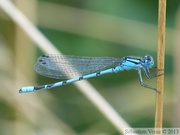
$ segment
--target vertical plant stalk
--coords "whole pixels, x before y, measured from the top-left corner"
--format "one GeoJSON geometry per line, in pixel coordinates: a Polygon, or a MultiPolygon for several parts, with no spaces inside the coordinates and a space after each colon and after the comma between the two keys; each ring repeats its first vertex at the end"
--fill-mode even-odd
{"type": "Polygon", "coordinates": [[[158,76],[157,79],[157,90],[160,91],[156,93],[156,104],[155,121],[155,128],[162,128],[163,110],[163,102],[164,84],[164,75],[160,75],[162,74],[162,71],[164,71],[164,65],[165,47],[165,33],[166,15],[166,0],[159,0],[158,23],[158,39],[157,56],[157,69],[161,69],[157,71],[157,74],[161,76],[158,76]]]}

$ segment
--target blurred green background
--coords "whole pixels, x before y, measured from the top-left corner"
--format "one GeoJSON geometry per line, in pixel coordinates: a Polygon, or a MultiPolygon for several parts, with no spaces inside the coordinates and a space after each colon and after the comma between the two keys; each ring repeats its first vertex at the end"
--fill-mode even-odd
{"type": "MultiPolygon", "coordinates": [[[[6,12],[0,9],[0,61],[0,84],[1,88],[0,93],[0,129],[1,135],[53,135],[69,134],[88,135],[117,135],[121,134],[93,104],[72,84],[50,90],[24,94],[18,94],[19,88],[23,86],[43,84],[57,82],[58,80],[48,78],[38,75],[33,69],[33,65],[38,57],[44,53],[30,37],[8,16],[6,12]]],[[[142,56],[149,54],[153,56],[156,62],[158,12],[158,0],[66,0],[13,0],[13,2],[38,28],[58,49],[62,53],[66,55],[89,56],[98,56],[121,57],[130,55],[135,56],[142,56]]],[[[136,71],[125,71],[115,74],[110,74],[94,78],[88,80],[107,101],[126,121],[132,127],[149,127],[154,128],[155,110],[155,92],[140,86],[136,71]]],[[[178,25],[179,7],[180,1],[176,0],[167,0],[166,46],[165,67],[165,79],[164,106],[163,127],[180,127],[179,109],[180,101],[180,88],[178,83],[179,79],[178,74],[179,73],[178,48],[178,25]]],[[[147,80],[144,76],[144,81],[154,87],[156,86],[156,78],[152,80],[147,80]]]]}

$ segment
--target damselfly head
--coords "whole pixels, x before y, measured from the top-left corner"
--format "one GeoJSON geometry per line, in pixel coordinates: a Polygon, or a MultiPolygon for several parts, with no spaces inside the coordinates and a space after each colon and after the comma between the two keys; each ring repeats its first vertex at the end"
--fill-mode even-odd
{"type": "Polygon", "coordinates": [[[154,61],[152,56],[148,55],[146,55],[143,60],[144,62],[144,64],[145,66],[150,68],[151,67],[154,65],[154,61]]]}

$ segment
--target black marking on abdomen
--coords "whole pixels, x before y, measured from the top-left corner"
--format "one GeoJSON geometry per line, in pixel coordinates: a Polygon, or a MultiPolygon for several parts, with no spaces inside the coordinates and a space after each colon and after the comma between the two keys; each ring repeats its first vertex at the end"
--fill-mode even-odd
{"type": "Polygon", "coordinates": [[[100,74],[102,73],[98,72],[97,71],[96,76],[100,76],[100,74]]]}
{"type": "Polygon", "coordinates": [[[63,81],[62,84],[62,85],[66,85],[67,83],[67,81],[63,81]]]}
{"type": "Polygon", "coordinates": [[[79,81],[80,81],[84,79],[83,77],[79,77],[79,81]]]}
{"type": "Polygon", "coordinates": [[[46,85],[38,86],[34,87],[34,90],[40,90],[46,88],[46,89],[50,89],[54,84],[48,84],[46,85]]]}
{"type": "Polygon", "coordinates": [[[38,86],[34,87],[34,90],[39,90],[45,88],[45,85],[41,86],[38,86]]]}
{"type": "Polygon", "coordinates": [[[47,89],[51,88],[54,84],[47,84],[46,88],[47,86],[47,89]]]}

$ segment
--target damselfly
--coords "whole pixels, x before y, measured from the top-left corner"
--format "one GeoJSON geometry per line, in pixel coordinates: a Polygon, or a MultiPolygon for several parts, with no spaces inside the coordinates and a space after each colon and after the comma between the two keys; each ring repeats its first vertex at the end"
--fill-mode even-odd
{"type": "Polygon", "coordinates": [[[149,80],[157,75],[153,76],[152,75],[149,69],[154,65],[154,61],[152,57],[153,56],[147,55],[142,58],[143,57],[126,56],[122,58],[104,57],[94,57],[76,56],[60,55],[56,54],[56,55],[49,54],[47,55],[43,55],[38,58],[36,63],[34,67],[36,72],[40,74],[41,75],[52,78],[61,79],[66,79],[66,80],[50,84],[43,85],[39,86],[31,86],[23,87],[18,91],[21,93],[31,92],[39,90],[44,90],[56,87],[61,86],[78,81],[110,73],[116,73],[125,70],[130,70],[132,69],[137,70],[141,86],[157,91],[156,89],[144,83],[142,77],[141,71],[143,71],[145,75],[149,80]]]}

